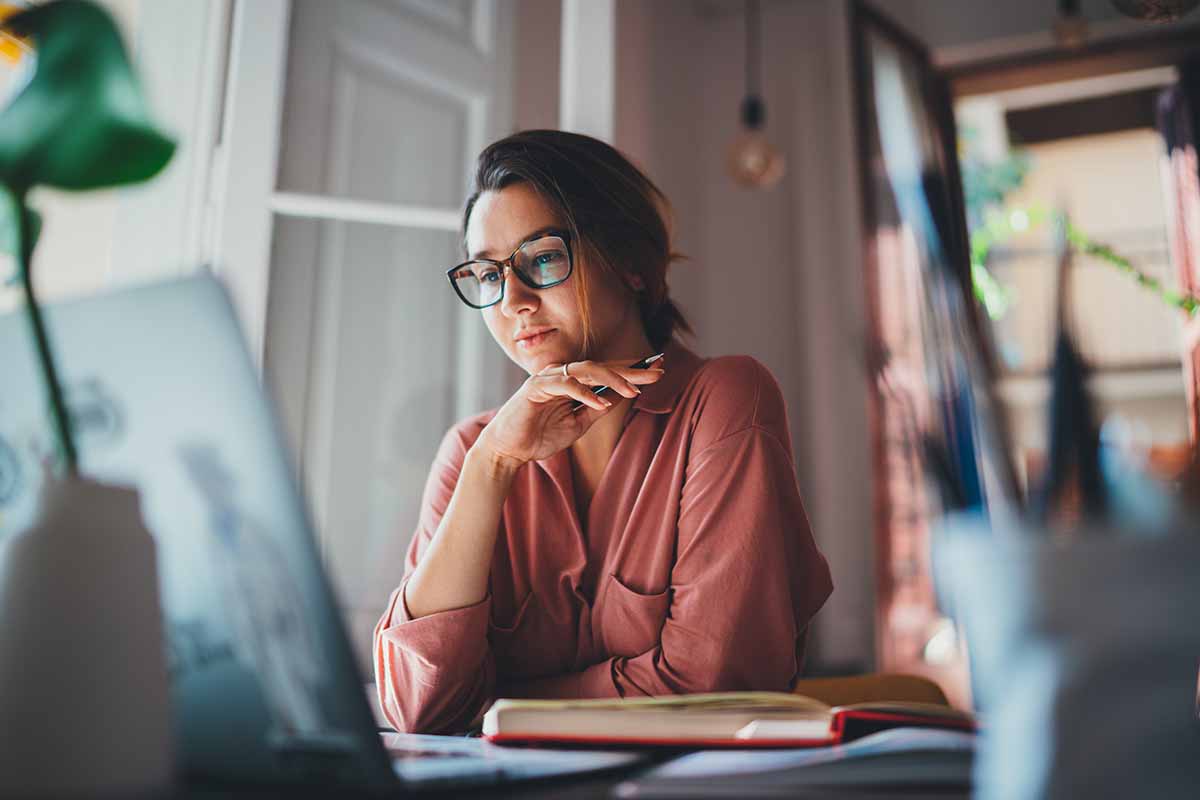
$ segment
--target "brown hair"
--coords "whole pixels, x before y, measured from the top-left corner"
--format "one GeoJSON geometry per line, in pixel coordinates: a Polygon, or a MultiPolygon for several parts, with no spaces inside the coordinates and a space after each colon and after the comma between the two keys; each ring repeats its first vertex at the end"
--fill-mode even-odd
{"type": "Polygon", "coordinates": [[[594,344],[587,290],[590,269],[618,277],[623,286],[636,293],[641,320],[650,343],[661,351],[676,330],[692,333],[692,329],[668,295],[666,271],[669,264],[683,257],[671,251],[668,201],[651,180],[612,146],[592,137],[555,130],[530,130],[516,133],[487,146],[478,159],[473,191],[466,203],[463,218],[464,235],[474,205],[484,191],[498,191],[522,181],[533,187],[566,224],[576,256],[575,289],[584,324],[586,355],[590,355],[594,344]],[[633,289],[632,276],[640,277],[645,289],[633,289]],[[588,268],[580,269],[580,254],[588,268]]]}

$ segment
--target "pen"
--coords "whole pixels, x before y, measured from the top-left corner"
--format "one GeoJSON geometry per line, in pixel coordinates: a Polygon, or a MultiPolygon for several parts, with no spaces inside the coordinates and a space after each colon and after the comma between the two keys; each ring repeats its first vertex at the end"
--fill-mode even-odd
{"type": "MultiPolygon", "coordinates": [[[[636,369],[644,369],[664,357],[664,353],[659,353],[641,360],[633,364],[629,365],[629,368],[636,369]]],[[[596,386],[591,389],[592,393],[597,396],[610,389],[608,386],[596,386]]],[[[576,400],[572,402],[571,409],[573,411],[577,410],[584,405],[581,401],[576,400]]]]}

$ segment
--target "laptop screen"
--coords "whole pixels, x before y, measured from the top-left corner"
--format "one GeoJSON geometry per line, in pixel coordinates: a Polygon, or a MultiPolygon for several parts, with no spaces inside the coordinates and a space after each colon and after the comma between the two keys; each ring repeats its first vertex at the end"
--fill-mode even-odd
{"type": "MultiPolygon", "coordinates": [[[[75,430],[82,473],[89,478],[138,488],[144,521],[156,540],[180,767],[183,775],[243,781],[325,780],[375,784],[392,780],[390,766],[375,732],[373,722],[274,417],[247,354],[229,300],[215,279],[202,275],[47,307],[46,319],[75,430]]],[[[34,518],[44,458],[53,451],[47,405],[25,318],[20,311],[0,318],[0,540],[26,528],[34,518]]]]}

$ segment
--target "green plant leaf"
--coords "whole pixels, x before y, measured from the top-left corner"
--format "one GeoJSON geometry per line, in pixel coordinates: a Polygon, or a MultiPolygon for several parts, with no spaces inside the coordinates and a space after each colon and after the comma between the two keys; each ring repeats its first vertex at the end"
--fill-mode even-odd
{"type": "Polygon", "coordinates": [[[0,181],[19,194],[36,184],[75,190],[102,188],[143,181],[161,171],[174,152],[175,143],[154,126],[115,25],[106,11],[83,0],[57,0],[10,17],[3,26],[33,40],[37,55],[36,70],[31,80],[0,115],[0,181]]]}
{"type": "Polygon", "coordinates": [[[0,183],[10,196],[5,209],[0,209],[0,229],[12,244],[25,232],[16,257],[18,278],[25,290],[27,314],[50,405],[55,437],[68,475],[78,472],[78,452],[44,320],[35,298],[31,266],[38,219],[25,205],[30,189],[38,185],[70,190],[98,189],[145,181],[160,171],[171,158],[176,144],[153,125],[115,23],[105,10],[86,0],[56,0],[4,19],[0,27],[32,41],[37,55],[33,77],[0,113],[0,183]]]}

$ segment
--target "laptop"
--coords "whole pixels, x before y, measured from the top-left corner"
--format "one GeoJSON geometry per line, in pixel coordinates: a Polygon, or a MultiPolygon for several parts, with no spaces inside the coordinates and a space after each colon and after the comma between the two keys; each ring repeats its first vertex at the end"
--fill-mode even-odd
{"type": "MultiPolygon", "coordinates": [[[[144,519],[157,543],[180,774],[184,780],[244,784],[319,783],[350,788],[465,787],[631,766],[641,757],[621,752],[511,750],[470,738],[382,733],[378,730],[285,452],[278,426],[247,353],[228,296],[215,278],[199,275],[48,306],[45,315],[76,434],[82,472],[91,478],[139,488],[144,519]]],[[[26,528],[34,517],[44,455],[53,450],[46,401],[23,309],[0,318],[0,539],[26,528]]]]}

